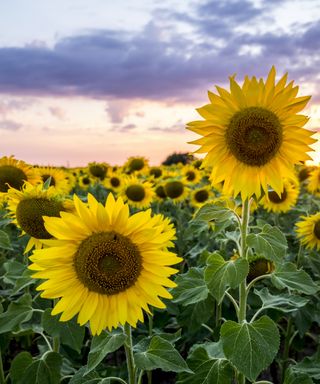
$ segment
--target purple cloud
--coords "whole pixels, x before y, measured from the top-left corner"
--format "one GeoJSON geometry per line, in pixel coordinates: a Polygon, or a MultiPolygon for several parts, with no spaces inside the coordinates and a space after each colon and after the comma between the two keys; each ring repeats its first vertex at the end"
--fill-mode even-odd
{"type": "Polygon", "coordinates": [[[165,10],[158,10],[158,18],[146,25],[140,33],[131,34],[119,31],[107,30],[99,30],[77,36],[60,39],[52,49],[40,44],[32,44],[21,48],[11,47],[0,48],[0,93],[42,95],[78,95],[96,98],[111,99],[107,110],[113,123],[120,124],[128,111],[127,100],[137,98],[159,100],[199,100],[206,89],[212,88],[213,84],[226,82],[229,75],[236,72],[240,80],[245,74],[261,76],[265,76],[274,63],[280,72],[289,70],[291,79],[315,82],[319,74],[320,63],[319,44],[320,21],[316,20],[312,23],[303,26],[299,25],[293,34],[281,31],[252,33],[235,31],[234,26],[246,25],[248,21],[270,18],[267,3],[258,8],[248,1],[215,2],[208,1],[196,6],[184,15],[165,10]],[[177,21],[186,24],[194,31],[184,34],[178,33],[175,25],[177,21]],[[242,54],[244,47],[250,51],[250,47],[259,47],[259,51],[256,55],[242,54]]]}
{"type": "Polygon", "coordinates": [[[12,131],[16,131],[20,129],[23,125],[14,121],[10,120],[3,120],[1,121],[0,122],[0,129],[12,131]]]}

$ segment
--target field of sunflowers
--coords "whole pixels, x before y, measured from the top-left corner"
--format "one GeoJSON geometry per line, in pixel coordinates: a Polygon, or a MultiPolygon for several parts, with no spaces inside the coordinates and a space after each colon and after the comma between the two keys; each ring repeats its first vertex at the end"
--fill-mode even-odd
{"type": "Polygon", "coordinates": [[[209,92],[209,104],[197,110],[203,119],[189,123],[188,128],[202,137],[192,142],[200,146],[197,152],[205,154],[204,159],[175,155],[169,165],[150,166],[143,156],[131,157],[121,166],[93,162],[86,166],[72,169],[31,165],[12,156],[0,158],[0,353],[0,384],[94,384],[98,383],[149,384],[246,384],[301,384],[320,383],[320,301],[319,297],[320,265],[320,167],[307,165],[314,134],[303,127],[308,118],[300,113],[310,98],[297,95],[298,89],[284,76],[276,83],[273,67],[266,80],[246,77],[242,86],[230,77],[230,91],[217,87],[217,94],[209,92]]]}

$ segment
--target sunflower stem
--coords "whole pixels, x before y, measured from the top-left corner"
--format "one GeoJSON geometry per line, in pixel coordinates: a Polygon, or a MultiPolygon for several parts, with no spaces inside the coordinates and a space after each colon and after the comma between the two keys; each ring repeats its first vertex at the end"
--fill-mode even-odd
{"type": "Polygon", "coordinates": [[[0,384],[5,384],[6,382],[5,376],[4,373],[2,358],[1,351],[1,347],[0,350],[0,384]]]}
{"type": "MultiPolygon", "coordinates": [[[[52,347],[53,352],[55,352],[59,353],[60,345],[60,336],[58,335],[59,336],[54,336],[53,339],[53,349],[52,347]]],[[[53,307],[55,307],[56,303],[57,305],[58,299],[54,299],[53,302],[53,307]]]]}
{"type": "MultiPolygon", "coordinates": [[[[250,205],[247,197],[243,203],[242,212],[242,216],[240,226],[240,243],[241,247],[240,252],[240,257],[246,259],[247,257],[247,245],[246,240],[247,236],[249,219],[250,215],[250,205]]],[[[238,323],[242,323],[242,322],[246,321],[247,294],[246,278],[240,283],[239,290],[239,304],[238,319],[238,323]]],[[[246,380],[245,376],[241,373],[239,373],[238,378],[238,384],[245,384],[246,380]]]]}
{"type": "MultiPolygon", "coordinates": [[[[150,309],[151,313],[152,314],[148,314],[148,325],[149,337],[151,337],[153,333],[153,313],[152,309],[150,309]]],[[[148,384],[152,384],[152,371],[147,371],[147,376],[148,384]]]]}
{"type": "Polygon", "coordinates": [[[135,375],[136,368],[135,366],[133,352],[132,336],[131,327],[127,322],[124,327],[124,331],[127,337],[127,339],[124,345],[125,349],[127,366],[128,374],[128,383],[131,384],[136,384],[135,375]]]}
{"type": "Polygon", "coordinates": [[[296,261],[297,268],[298,270],[301,265],[302,267],[303,262],[303,247],[301,243],[299,244],[299,248],[296,261]]]}
{"type": "MultiPolygon", "coordinates": [[[[247,247],[246,240],[248,229],[248,225],[250,213],[250,207],[249,203],[248,198],[243,202],[242,212],[242,216],[240,230],[240,238],[241,248],[240,257],[247,259],[247,247]]],[[[240,323],[246,320],[247,293],[246,280],[245,278],[240,284],[239,289],[239,305],[238,322],[240,323]]]]}

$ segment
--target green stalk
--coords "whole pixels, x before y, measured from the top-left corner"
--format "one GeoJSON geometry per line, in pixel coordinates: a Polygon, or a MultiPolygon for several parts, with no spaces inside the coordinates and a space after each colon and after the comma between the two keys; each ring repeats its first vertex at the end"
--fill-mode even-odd
{"type": "MultiPolygon", "coordinates": [[[[148,314],[148,325],[149,337],[151,337],[153,332],[153,312],[151,308],[151,314],[148,314]]],[[[152,371],[147,371],[147,376],[148,384],[152,384],[152,371]]]]}
{"type": "Polygon", "coordinates": [[[283,353],[282,372],[282,382],[283,382],[285,374],[286,369],[288,365],[288,361],[290,349],[290,345],[292,328],[292,317],[289,317],[287,324],[287,329],[285,334],[284,349],[283,353]]]}
{"type": "Polygon", "coordinates": [[[0,384],[4,384],[6,383],[3,367],[2,357],[1,352],[1,347],[0,349],[0,384]]]}
{"type": "MultiPolygon", "coordinates": [[[[54,336],[53,339],[53,352],[59,353],[60,345],[60,336],[58,335],[59,336],[54,336]]],[[[53,307],[57,304],[58,300],[59,299],[53,299],[53,307]]]]}
{"type": "MultiPolygon", "coordinates": [[[[242,216],[240,226],[240,243],[241,247],[240,252],[240,257],[247,259],[247,247],[246,240],[247,236],[249,219],[250,215],[250,207],[249,202],[247,197],[243,203],[242,212],[242,216]]],[[[238,323],[242,323],[242,322],[246,321],[247,296],[247,291],[246,278],[240,283],[239,290],[239,304],[238,319],[238,323]]],[[[245,376],[241,373],[239,373],[238,378],[238,384],[245,384],[246,380],[245,376]]]]}
{"type": "MultiPolygon", "coordinates": [[[[248,229],[248,225],[250,214],[250,208],[248,198],[243,202],[242,212],[242,216],[240,230],[240,240],[241,248],[240,257],[247,259],[247,247],[246,240],[248,229]]],[[[239,287],[239,309],[238,322],[240,323],[246,320],[247,295],[246,292],[247,288],[245,278],[241,283],[239,287]]]]}
{"type": "Polygon", "coordinates": [[[127,366],[128,374],[129,384],[136,384],[135,375],[135,371],[136,371],[133,354],[133,349],[132,338],[131,327],[127,322],[124,327],[124,331],[127,337],[127,339],[124,345],[125,349],[127,366]]]}

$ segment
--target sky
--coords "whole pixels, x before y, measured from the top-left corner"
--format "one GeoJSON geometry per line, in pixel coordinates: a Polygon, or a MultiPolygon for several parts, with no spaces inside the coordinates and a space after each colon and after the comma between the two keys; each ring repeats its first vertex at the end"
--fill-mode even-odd
{"type": "MultiPolygon", "coordinates": [[[[32,164],[74,166],[83,166],[93,161],[122,165],[129,156],[144,156],[153,164],[160,164],[170,153],[194,151],[197,147],[186,143],[198,137],[185,129],[186,123],[199,118],[196,109],[207,103],[207,90],[214,91],[214,85],[228,87],[228,76],[236,74],[236,79],[241,82],[246,74],[265,78],[272,65],[276,66],[278,78],[288,71],[290,79],[300,86],[300,95],[312,94],[312,100],[304,111],[310,118],[307,128],[320,131],[320,9],[318,0],[116,0],[11,0],[0,3],[0,156],[12,155],[32,164]]],[[[320,162],[320,150],[314,159],[320,162]]]]}

